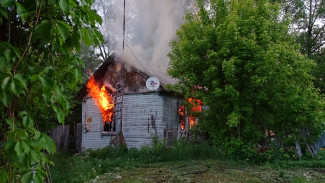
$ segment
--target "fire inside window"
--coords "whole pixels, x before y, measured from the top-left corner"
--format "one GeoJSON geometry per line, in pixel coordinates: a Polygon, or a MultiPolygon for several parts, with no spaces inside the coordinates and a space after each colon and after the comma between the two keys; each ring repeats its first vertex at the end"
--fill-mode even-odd
{"type": "Polygon", "coordinates": [[[112,108],[107,109],[106,111],[102,112],[103,131],[104,132],[114,132],[116,131],[116,127],[115,120],[113,120],[114,116],[113,114],[114,112],[113,108],[114,108],[115,106],[113,100],[112,96],[108,94],[110,97],[108,103],[109,101],[109,103],[114,105],[114,107],[112,108]]]}
{"type": "MultiPolygon", "coordinates": [[[[201,101],[197,99],[189,98],[188,101],[192,104],[191,113],[195,113],[203,111],[202,110],[202,103],[201,101]]],[[[181,130],[184,130],[185,128],[185,106],[179,106],[178,108],[179,118],[179,122],[181,126],[181,130]]],[[[195,125],[197,120],[196,117],[191,114],[190,113],[189,120],[189,127],[191,128],[195,125]]]]}
{"type": "MultiPolygon", "coordinates": [[[[202,101],[201,101],[198,99],[189,98],[188,100],[192,105],[193,107],[191,109],[191,113],[201,112],[202,110],[202,101]]],[[[190,118],[190,127],[193,127],[196,123],[196,117],[191,114],[189,120],[190,118]]]]}
{"type": "Polygon", "coordinates": [[[181,130],[184,130],[185,128],[185,106],[181,106],[177,107],[180,109],[178,109],[179,115],[179,121],[181,125],[181,130]]]}
{"type": "MultiPolygon", "coordinates": [[[[103,132],[114,132],[116,131],[116,127],[115,120],[113,120],[114,117],[113,113],[114,113],[113,109],[114,107],[112,108],[107,108],[107,110],[103,111],[102,114],[102,118],[103,132]]],[[[107,95],[111,97],[108,98],[108,103],[113,104],[115,106],[111,95],[109,94],[107,95]]]]}
{"type": "Polygon", "coordinates": [[[114,102],[113,96],[109,93],[105,85],[99,83],[95,81],[94,75],[92,75],[87,84],[88,94],[92,98],[102,114],[102,119],[103,131],[107,132],[111,132],[116,130],[115,123],[112,119],[113,114],[114,102]]]}

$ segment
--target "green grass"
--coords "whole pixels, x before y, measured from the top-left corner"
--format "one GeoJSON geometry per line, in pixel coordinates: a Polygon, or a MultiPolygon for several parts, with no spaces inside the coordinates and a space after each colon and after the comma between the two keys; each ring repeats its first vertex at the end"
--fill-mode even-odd
{"type": "Polygon", "coordinates": [[[204,143],[196,144],[186,143],[181,141],[170,148],[165,148],[163,142],[156,142],[153,148],[145,147],[139,149],[128,149],[125,147],[114,148],[108,147],[98,150],[90,150],[80,154],[58,154],[50,158],[56,164],[51,170],[52,181],[60,183],[87,182],[188,182],[287,182],[323,182],[325,179],[325,162],[323,159],[298,161],[283,161],[276,163],[268,163],[261,165],[255,165],[246,161],[236,161],[227,159],[223,153],[214,146],[210,146],[204,143]]]}

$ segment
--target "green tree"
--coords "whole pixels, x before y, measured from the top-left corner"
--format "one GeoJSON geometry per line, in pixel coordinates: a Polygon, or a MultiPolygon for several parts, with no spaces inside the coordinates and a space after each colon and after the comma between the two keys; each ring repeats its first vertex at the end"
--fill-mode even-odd
{"type": "Polygon", "coordinates": [[[323,0],[273,0],[274,2],[278,2],[282,5],[282,9],[285,14],[291,16],[292,22],[292,28],[297,34],[298,38],[298,42],[302,45],[301,50],[303,54],[311,55],[313,53],[320,53],[324,52],[325,36],[325,1],[323,0]]]}
{"type": "Polygon", "coordinates": [[[0,182],[40,182],[44,182],[49,161],[47,155],[55,153],[55,146],[52,140],[42,130],[48,130],[48,122],[55,117],[59,123],[64,123],[65,118],[69,113],[71,106],[69,101],[72,96],[72,92],[77,84],[81,79],[82,60],[76,54],[80,48],[80,39],[89,47],[92,43],[97,44],[103,41],[101,33],[97,29],[96,24],[101,22],[101,17],[91,8],[92,0],[86,0],[0,0],[0,80],[1,84],[0,95],[1,124],[0,129],[1,142],[0,149],[0,182]]]}
{"type": "Polygon", "coordinates": [[[299,46],[295,42],[294,36],[289,35],[289,20],[281,15],[279,5],[270,3],[266,0],[257,1],[251,0],[199,0],[198,4],[199,10],[196,14],[187,14],[185,22],[177,32],[178,38],[171,42],[170,63],[169,74],[180,80],[175,89],[188,97],[194,97],[202,100],[210,108],[205,111],[208,115],[202,115],[200,123],[203,130],[207,132],[215,143],[223,145],[230,139],[238,139],[245,142],[249,142],[255,145],[265,139],[265,130],[272,130],[276,135],[281,145],[289,144],[303,136],[301,131],[315,132],[314,136],[319,134],[319,130],[323,128],[324,120],[324,100],[313,86],[313,78],[309,73],[315,63],[299,53],[299,46]]]}
{"type": "Polygon", "coordinates": [[[297,36],[297,41],[301,46],[301,53],[307,55],[309,59],[313,59],[318,65],[313,69],[312,73],[315,77],[314,84],[315,82],[316,87],[320,89],[322,94],[325,94],[325,52],[325,1],[323,0],[273,0],[273,2],[278,2],[281,4],[283,13],[293,18],[292,19],[291,27],[297,36]]]}
{"type": "Polygon", "coordinates": [[[93,46],[88,46],[84,44],[82,44],[79,52],[78,55],[83,61],[85,66],[86,67],[82,68],[82,83],[85,84],[88,80],[90,76],[89,72],[87,71],[90,70],[91,72],[95,72],[97,69],[105,60],[103,61],[100,55],[101,54],[96,53],[95,50],[96,48],[92,45],[93,46]]]}

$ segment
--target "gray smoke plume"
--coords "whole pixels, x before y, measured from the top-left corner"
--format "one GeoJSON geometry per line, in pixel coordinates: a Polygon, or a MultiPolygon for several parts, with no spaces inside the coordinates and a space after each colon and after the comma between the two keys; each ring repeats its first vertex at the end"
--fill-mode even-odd
{"type": "Polygon", "coordinates": [[[183,20],[184,13],[189,0],[126,0],[126,28],[125,47],[124,51],[122,50],[123,30],[123,0],[114,0],[110,2],[111,12],[111,18],[108,20],[104,20],[103,28],[108,35],[108,37],[115,37],[116,41],[116,46],[113,50],[123,57],[124,61],[151,76],[157,76],[163,84],[176,82],[170,78],[166,73],[168,67],[169,59],[167,55],[170,51],[169,42],[176,37],[176,32],[183,20]]]}

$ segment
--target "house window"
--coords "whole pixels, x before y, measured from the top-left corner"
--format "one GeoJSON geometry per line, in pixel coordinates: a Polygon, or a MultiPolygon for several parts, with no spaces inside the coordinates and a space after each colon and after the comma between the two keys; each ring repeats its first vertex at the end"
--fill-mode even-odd
{"type": "MultiPolygon", "coordinates": [[[[102,127],[101,129],[102,135],[117,135],[115,134],[116,130],[116,120],[113,119],[116,119],[116,114],[115,110],[117,109],[114,109],[116,106],[115,104],[113,109],[112,107],[104,111],[104,114],[102,111],[102,127]]],[[[113,103],[113,101],[110,101],[110,103],[113,103]]]]}
{"type": "Polygon", "coordinates": [[[107,121],[103,122],[101,133],[103,135],[116,135],[116,124],[114,120],[110,121],[107,121]]]}
{"type": "Polygon", "coordinates": [[[115,122],[111,121],[112,122],[104,122],[103,129],[104,132],[115,132],[116,131],[116,127],[115,122]]]}

